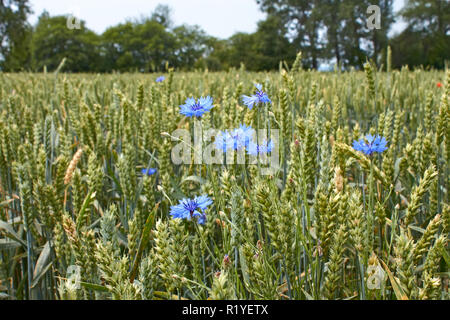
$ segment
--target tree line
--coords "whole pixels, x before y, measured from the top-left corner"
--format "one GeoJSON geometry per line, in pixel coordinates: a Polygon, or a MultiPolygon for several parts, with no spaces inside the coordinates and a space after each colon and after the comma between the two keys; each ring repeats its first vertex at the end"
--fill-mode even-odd
{"type": "Polygon", "coordinates": [[[84,21],[80,21],[80,28],[68,28],[68,16],[51,16],[46,12],[41,14],[36,25],[32,26],[26,21],[31,13],[29,0],[0,0],[0,71],[39,71],[56,69],[65,56],[64,70],[71,72],[161,72],[169,65],[180,70],[205,69],[216,71],[242,67],[243,63],[247,70],[256,71],[277,69],[281,60],[291,64],[300,50],[303,54],[302,67],[316,69],[325,64],[347,69],[351,67],[361,68],[368,57],[380,66],[386,63],[388,45],[392,48],[392,66],[397,69],[403,65],[443,68],[446,60],[450,60],[450,0],[406,0],[403,8],[397,16],[393,12],[393,0],[256,0],[261,10],[266,13],[266,19],[259,22],[255,33],[237,33],[227,39],[218,39],[209,35],[199,27],[186,25],[174,26],[169,6],[160,5],[149,16],[127,21],[111,27],[100,35],[88,29],[84,21]],[[371,5],[378,5],[381,15],[381,28],[370,30],[367,26],[367,8],[371,5]],[[389,38],[389,32],[396,20],[401,17],[408,24],[405,30],[389,38]]]}

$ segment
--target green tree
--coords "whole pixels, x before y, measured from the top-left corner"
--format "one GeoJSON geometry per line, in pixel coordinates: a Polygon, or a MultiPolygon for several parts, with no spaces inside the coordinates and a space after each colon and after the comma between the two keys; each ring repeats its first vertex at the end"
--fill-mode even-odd
{"type": "Polygon", "coordinates": [[[392,10],[393,0],[309,0],[256,0],[262,10],[270,16],[279,17],[286,27],[295,49],[302,50],[306,66],[317,68],[321,60],[327,60],[334,59],[338,64],[361,67],[367,56],[371,57],[376,61],[380,61],[382,50],[388,45],[388,33],[394,20],[392,10]],[[369,30],[367,26],[368,15],[367,10],[370,5],[380,6],[382,19],[382,29],[369,30]]]}
{"type": "Polygon", "coordinates": [[[391,40],[391,44],[393,56],[393,66],[398,68],[403,65],[416,66],[429,66],[437,68],[445,68],[445,60],[450,60],[450,2],[443,0],[407,0],[400,14],[408,24],[407,28],[400,34],[394,36],[391,40]]]}
{"type": "Polygon", "coordinates": [[[367,1],[353,0],[349,0],[347,1],[343,1],[340,6],[340,13],[342,28],[341,34],[343,53],[343,65],[348,66],[354,66],[360,69],[370,54],[367,48],[363,48],[363,44],[369,35],[367,27],[367,11],[368,5],[367,1]]]}
{"type": "Polygon", "coordinates": [[[197,26],[182,25],[173,29],[173,34],[176,40],[175,49],[173,56],[172,65],[178,68],[187,69],[187,70],[191,69],[195,64],[206,52],[208,48],[207,41],[208,37],[204,31],[197,26]]]}
{"type": "Polygon", "coordinates": [[[342,4],[343,0],[323,0],[321,10],[325,28],[326,26],[327,42],[326,53],[323,55],[328,59],[334,58],[337,64],[341,65],[344,54],[343,45],[343,24],[341,23],[342,19],[342,4]]]}
{"type": "Polygon", "coordinates": [[[319,60],[325,44],[319,37],[319,31],[323,25],[322,22],[320,6],[321,1],[317,0],[256,0],[260,6],[261,10],[265,12],[270,16],[276,16],[282,21],[289,32],[295,46],[297,50],[302,50],[304,58],[303,61],[309,66],[317,69],[319,65],[319,60]]]}
{"type": "Polygon", "coordinates": [[[245,64],[246,68],[251,71],[258,71],[258,65],[259,53],[255,49],[257,45],[257,40],[255,34],[241,33],[235,33],[228,41],[228,45],[229,47],[228,52],[226,55],[229,67],[240,68],[241,63],[245,64]]]}
{"type": "Polygon", "coordinates": [[[367,38],[370,42],[370,55],[375,62],[381,64],[381,61],[384,61],[382,53],[384,53],[388,45],[388,34],[395,20],[393,12],[393,0],[370,0],[366,8],[371,5],[376,5],[380,8],[381,18],[381,29],[368,30],[367,38]]]}
{"type": "Polygon", "coordinates": [[[151,16],[151,20],[155,21],[160,24],[164,26],[166,28],[172,28],[173,26],[172,14],[172,10],[170,6],[162,4],[158,4],[151,16]]]}
{"type": "Polygon", "coordinates": [[[147,72],[164,70],[166,62],[170,63],[175,61],[173,54],[176,45],[175,38],[172,33],[166,31],[165,27],[152,19],[148,19],[141,23],[126,22],[110,28],[105,31],[102,36],[102,47],[101,52],[102,56],[105,61],[103,68],[104,72],[113,70],[122,71],[132,71],[147,72]]]}
{"type": "Polygon", "coordinates": [[[9,71],[14,71],[29,68],[31,27],[27,22],[27,17],[31,12],[28,0],[0,0],[0,70],[9,71]]]}
{"type": "Polygon", "coordinates": [[[428,34],[432,34],[447,35],[450,31],[450,1],[446,0],[406,0],[405,7],[401,10],[400,14],[414,31],[419,31],[428,34]]]}
{"type": "Polygon", "coordinates": [[[132,53],[130,50],[132,39],[134,36],[134,28],[133,23],[129,22],[108,28],[101,36],[101,45],[100,54],[102,59],[101,70],[103,72],[109,72],[113,70],[120,71],[131,71],[138,68],[137,60],[134,60],[132,53]]]}
{"type": "Polygon", "coordinates": [[[195,68],[202,69],[206,69],[213,71],[217,71],[226,70],[230,68],[229,58],[230,50],[229,40],[221,40],[214,37],[206,37],[204,44],[206,48],[204,54],[201,58],[197,60],[195,64],[195,68]]]}
{"type": "Polygon", "coordinates": [[[67,16],[60,16],[50,17],[48,13],[44,12],[40,17],[33,33],[31,49],[32,57],[32,65],[34,70],[41,70],[45,65],[49,71],[56,69],[64,57],[67,58],[64,68],[66,71],[77,72],[89,72],[98,71],[99,55],[97,49],[98,43],[98,38],[95,33],[86,28],[84,21],[80,21],[80,29],[68,29],[67,16]]]}
{"type": "Polygon", "coordinates": [[[257,60],[257,70],[273,70],[279,68],[279,61],[285,61],[292,64],[296,56],[296,50],[287,37],[287,29],[280,18],[276,16],[272,16],[268,15],[267,19],[259,22],[257,31],[255,34],[255,44],[254,49],[257,60]]]}

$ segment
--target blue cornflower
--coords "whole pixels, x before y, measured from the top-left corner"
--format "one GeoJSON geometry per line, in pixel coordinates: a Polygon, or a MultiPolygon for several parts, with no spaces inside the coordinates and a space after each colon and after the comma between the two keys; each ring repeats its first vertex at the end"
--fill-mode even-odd
{"type": "Polygon", "coordinates": [[[266,154],[272,152],[273,148],[274,148],[274,144],[272,141],[268,142],[265,140],[260,144],[259,145],[253,141],[250,142],[247,151],[249,155],[256,156],[259,154],[266,154]]]}
{"type": "Polygon", "coordinates": [[[243,124],[241,124],[239,128],[235,129],[234,133],[235,139],[239,139],[239,144],[245,147],[248,147],[256,132],[251,126],[247,126],[243,124]]]}
{"type": "Polygon", "coordinates": [[[204,225],[206,222],[206,214],[203,213],[201,214],[197,217],[197,220],[198,224],[204,225]]]}
{"type": "Polygon", "coordinates": [[[215,145],[216,143],[216,148],[221,149],[225,152],[228,150],[240,150],[248,146],[252,138],[255,133],[255,130],[249,126],[244,125],[240,125],[240,127],[235,129],[230,132],[227,130],[223,132],[220,132],[216,138],[215,145]]]}
{"type": "Polygon", "coordinates": [[[165,78],[164,76],[161,76],[157,78],[156,81],[158,83],[162,82],[166,79],[165,78]]]}
{"type": "Polygon", "coordinates": [[[154,168],[151,168],[147,169],[142,169],[141,172],[143,175],[147,175],[150,176],[156,173],[157,171],[158,170],[154,168]]]}
{"type": "Polygon", "coordinates": [[[233,148],[234,142],[232,137],[229,131],[227,130],[223,131],[220,131],[218,135],[216,136],[215,143],[216,148],[225,152],[228,150],[233,148]]]}
{"type": "Polygon", "coordinates": [[[243,102],[250,110],[254,107],[252,106],[259,104],[259,103],[263,104],[272,102],[266,93],[262,91],[262,85],[260,84],[255,84],[256,89],[257,89],[254,95],[250,96],[242,95],[243,102]]]}
{"type": "Polygon", "coordinates": [[[369,156],[376,152],[380,153],[388,149],[387,148],[386,146],[387,142],[385,138],[378,135],[377,136],[373,136],[369,134],[370,135],[366,135],[365,140],[363,139],[358,140],[360,141],[354,141],[353,143],[353,147],[355,150],[360,151],[369,156]]]}
{"type": "Polygon", "coordinates": [[[180,200],[178,205],[171,206],[170,214],[173,219],[184,219],[191,220],[191,218],[196,217],[199,224],[204,224],[206,221],[206,216],[203,211],[207,209],[207,207],[213,203],[211,199],[207,195],[203,195],[192,199],[184,199],[180,200]]]}
{"type": "Polygon", "coordinates": [[[205,112],[209,112],[214,106],[212,105],[213,101],[212,97],[207,96],[206,98],[202,97],[196,101],[194,98],[188,98],[185,102],[185,104],[180,106],[180,113],[188,117],[201,117],[205,112]]]}

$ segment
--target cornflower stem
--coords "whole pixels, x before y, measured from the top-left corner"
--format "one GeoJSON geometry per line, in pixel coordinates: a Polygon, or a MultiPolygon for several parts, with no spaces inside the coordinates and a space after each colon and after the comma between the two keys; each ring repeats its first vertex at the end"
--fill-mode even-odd
{"type": "Polygon", "coordinates": [[[206,242],[202,233],[199,228],[198,224],[194,222],[195,227],[196,231],[200,236],[200,238],[203,244],[211,256],[211,257],[214,261],[215,264],[220,266],[220,262],[218,261],[216,256],[214,254],[210,249],[206,242]]]}
{"type": "MultiPolygon", "coordinates": [[[[369,224],[368,222],[369,242],[369,249],[371,250],[373,246],[373,239],[374,211],[374,180],[374,167],[373,158],[370,158],[370,168],[369,185],[368,214],[368,218],[369,224]]],[[[366,257],[365,264],[366,266],[368,258],[368,257],[366,257]]]]}
{"type": "Polygon", "coordinates": [[[363,170],[361,173],[361,185],[363,200],[363,208],[365,211],[366,207],[366,200],[365,202],[366,198],[365,185],[365,174],[363,170]]]}
{"type": "Polygon", "coordinates": [[[361,264],[360,255],[357,253],[356,255],[357,263],[360,269],[360,275],[361,285],[360,283],[361,289],[360,296],[361,300],[365,300],[366,299],[365,288],[366,290],[365,281],[365,271],[364,264],[361,264]]]}
{"type": "MultiPolygon", "coordinates": [[[[384,231],[384,236],[382,233],[380,236],[381,241],[382,245],[380,248],[380,250],[384,250],[389,242],[388,239],[388,224],[385,222],[384,224],[380,226],[380,230],[382,228],[384,231]]],[[[392,193],[395,190],[391,187],[387,196],[385,197],[390,201],[392,193]]],[[[382,204],[385,206],[388,200],[387,200],[382,204]]],[[[396,209],[394,212],[394,217],[393,215],[394,219],[396,214],[396,209]]],[[[392,214],[391,217],[392,219],[392,214]]],[[[393,224],[393,219],[392,222],[393,224]]]]}
{"type": "MultiPolygon", "coordinates": [[[[194,143],[195,153],[201,152],[200,153],[201,160],[199,165],[198,163],[196,166],[197,176],[200,177],[201,177],[201,171],[203,159],[203,134],[202,119],[203,118],[199,117],[195,119],[194,123],[198,124],[199,128],[198,130],[201,136],[198,138],[200,139],[199,146],[197,146],[195,142],[197,141],[195,138],[195,134],[198,132],[195,132],[195,124],[194,127],[194,143]],[[197,149],[200,148],[200,150],[197,149]]],[[[195,164],[196,155],[194,157],[194,162],[195,164]]]]}
{"type": "Polygon", "coordinates": [[[206,283],[206,271],[205,262],[205,258],[203,254],[202,257],[202,262],[203,278],[203,282],[206,283]]]}
{"type": "Polygon", "coordinates": [[[391,249],[395,238],[396,230],[398,222],[398,209],[396,208],[394,208],[394,215],[392,219],[391,230],[390,240],[387,253],[387,257],[391,255],[391,249]]]}
{"type": "Polygon", "coordinates": [[[316,296],[319,300],[320,298],[320,287],[321,271],[320,264],[321,262],[319,248],[318,249],[319,244],[317,244],[317,247],[316,256],[314,268],[315,268],[315,286],[316,290],[314,291],[315,293],[315,298],[316,296]]]}
{"type": "MultiPolygon", "coordinates": [[[[256,138],[256,142],[259,147],[259,138],[260,120],[260,114],[258,111],[257,116],[257,123],[256,138]]],[[[261,171],[259,157],[259,153],[257,150],[256,159],[257,157],[258,173],[258,179],[260,176],[260,169],[261,171]]]]}

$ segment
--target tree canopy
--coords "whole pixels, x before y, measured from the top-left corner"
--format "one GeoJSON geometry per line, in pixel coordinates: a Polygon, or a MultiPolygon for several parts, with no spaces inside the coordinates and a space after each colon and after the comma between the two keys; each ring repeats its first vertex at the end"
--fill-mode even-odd
{"type": "Polygon", "coordinates": [[[18,70],[27,68],[30,57],[29,54],[30,53],[29,42],[31,35],[31,28],[27,21],[27,17],[31,12],[28,0],[0,0],[0,70],[18,70]]]}
{"type": "Polygon", "coordinates": [[[27,18],[31,11],[28,0],[0,0],[0,70],[5,71],[56,69],[65,56],[65,72],[161,72],[169,65],[181,70],[191,70],[195,68],[207,68],[214,71],[240,67],[243,63],[248,70],[257,71],[278,69],[280,60],[291,64],[295,59],[297,52],[301,51],[303,67],[317,69],[324,64],[337,64],[343,68],[361,68],[368,58],[378,65],[386,64],[386,46],[391,45],[393,67],[399,67],[403,65],[442,68],[450,57],[450,2],[446,0],[406,0],[404,7],[396,16],[393,12],[393,0],[255,0],[267,17],[258,23],[255,33],[237,33],[227,39],[218,39],[209,35],[198,26],[182,25],[176,27],[171,15],[172,9],[166,5],[158,5],[150,15],[126,21],[111,27],[101,34],[97,34],[87,28],[84,21],[80,21],[80,28],[69,28],[67,24],[68,16],[51,16],[45,11],[34,26],[28,25],[27,18]],[[369,15],[367,8],[376,4],[381,10],[381,29],[368,29],[367,22],[369,15]],[[388,38],[397,17],[402,17],[407,24],[405,30],[388,38]]]}

